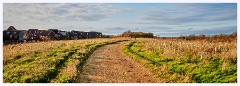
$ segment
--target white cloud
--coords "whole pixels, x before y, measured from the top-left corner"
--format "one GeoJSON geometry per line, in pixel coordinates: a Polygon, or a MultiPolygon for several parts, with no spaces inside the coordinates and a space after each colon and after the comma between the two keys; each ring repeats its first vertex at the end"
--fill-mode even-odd
{"type": "Polygon", "coordinates": [[[115,14],[122,12],[122,10],[118,8],[121,8],[119,7],[113,6],[109,4],[33,4],[25,3],[27,4],[22,3],[18,4],[12,4],[4,3],[3,9],[4,17],[4,22],[15,22],[34,23],[49,22],[49,21],[53,22],[57,22],[62,21],[60,22],[69,21],[97,21],[101,19],[106,18],[115,14]]]}

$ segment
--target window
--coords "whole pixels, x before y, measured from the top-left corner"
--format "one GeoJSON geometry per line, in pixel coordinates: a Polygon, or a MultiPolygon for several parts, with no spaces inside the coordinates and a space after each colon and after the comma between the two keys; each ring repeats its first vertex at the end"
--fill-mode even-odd
{"type": "Polygon", "coordinates": [[[16,34],[16,32],[13,33],[16,34]]]}
{"type": "Polygon", "coordinates": [[[10,32],[7,32],[8,35],[10,32]]]}

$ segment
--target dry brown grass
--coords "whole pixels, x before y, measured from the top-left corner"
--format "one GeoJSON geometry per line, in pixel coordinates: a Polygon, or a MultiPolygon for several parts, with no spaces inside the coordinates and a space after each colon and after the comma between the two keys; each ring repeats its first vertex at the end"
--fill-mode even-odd
{"type": "Polygon", "coordinates": [[[222,42],[212,43],[208,41],[190,41],[178,39],[173,40],[171,39],[146,39],[142,38],[137,40],[141,40],[142,44],[146,50],[144,51],[149,52],[156,52],[163,53],[160,55],[162,55],[166,58],[175,58],[173,59],[181,58],[185,58],[187,57],[182,57],[183,55],[190,54],[202,57],[202,59],[206,59],[209,57],[218,57],[222,59],[236,59],[237,57],[237,53],[236,55],[237,50],[236,46],[237,44],[236,40],[232,41],[231,43],[227,42],[222,42]]]}

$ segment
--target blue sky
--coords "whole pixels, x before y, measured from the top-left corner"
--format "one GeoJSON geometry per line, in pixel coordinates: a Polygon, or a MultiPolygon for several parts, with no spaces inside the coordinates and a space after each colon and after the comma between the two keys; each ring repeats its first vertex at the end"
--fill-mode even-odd
{"type": "Polygon", "coordinates": [[[18,4],[14,3],[3,3],[3,29],[6,30],[9,26],[13,26],[18,29],[24,30],[29,29],[59,29],[69,31],[73,30],[86,31],[98,31],[108,35],[115,35],[120,34],[128,30],[134,31],[151,32],[155,35],[159,35],[163,37],[176,37],[181,35],[200,34],[204,34],[208,35],[224,33],[226,34],[238,31],[237,30],[237,4],[225,3],[220,4],[214,3],[153,3],[112,3],[103,4],[105,3],[89,4],[85,3],[63,4],[53,4],[55,3],[48,4],[34,3],[36,4],[28,3],[26,4],[22,3],[18,4]]]}

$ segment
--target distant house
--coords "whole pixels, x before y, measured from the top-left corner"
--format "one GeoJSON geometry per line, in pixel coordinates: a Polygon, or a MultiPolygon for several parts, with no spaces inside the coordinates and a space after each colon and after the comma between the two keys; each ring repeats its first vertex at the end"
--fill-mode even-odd
{"type": "Polygon", "coordinates": [[[69,34],[70,38],[73,39],[82,39],[86,38],[84,34],[86,32],[80,31],[76,31],[72,30],[69,34]]]}
{"type": "Polygon", "coordinates": [[[28,33],[28,37],[29,39],[27,40],[32,40],[30,41],[35,40],[35,41],[39,40],[39,30],[37,29],[30,29],[26,32],[28,33]]]}
{"type": "Polygon", "coordinates": [[[78,31],[76,31],[72,30],[70,33],[70,38],[73,39],[78,39],[79,36],[78,31]]]}
{"type": "Polygon", "coordinates": [[[90,38],[90,32],[84,32],[84,38],[90,38]]]}
{"type": "Polygon", "coordinates": [[[3,31],[3,42],[6,43],[14,43],[23,42],[23,32],[20,30],[18,30],[12,26],[11,25],[8,29],[3,31]]]}
{"type": "Polygon", "coordinates": [[[60,32],[64,37],[67,36],[67,31],[60,31],[60,32]]]}
{"type": "Polygon", "coordinates": [[[102,37],[102,33],[101,32],[91,31],[89,32],[84,32],[84,38],[97,38],[102,37]]]}
{"type": "Polygon", "coordinates": [[[60,40],[64,39],[64,36],[61,32],[61,30],[59,30],[57,36],[58,34],[58,39],[60,40]]]}
{"type": "Polygon", "coordinates": [[[57,39],[63,39],[63,35],[61,34],[60,30],[56,29],[48,29],[54,32],[56,40],[57,39]]]}
{"type": "Polygon", "coordinates": [[[11,25],[8,29],[3,31],[3,42],[6,43],[13,43],[33,41],[44,41],[56,39],[60,40],[67,39],[77,39],[94,38],[103,37],[101,32],[92,31],[88,32],[80,31],[73,31],[75,30],[69,31],[63,31],[56,29],[42,30],[36,29],[22,30],[18,30],[12,26],[11,25]]]}
{"type": "Polygon", "coordinates": [[[51,40],[55,38],[55,36],[54,32],[53,32],[50,30],[41,30],[40,33],[40,40],[46,41],[51,40]]]}
{"type": "Polygon", "coordinates": [[[102,33],[101,32],[91,31],[89,32],[90,36],[89,34],[90,38],[97,38],[102,36],[102,33]]]}
{"type": "Polygon", "coordinates": [[[66,31],[60,31],[61,35],[62,33],[63,38],[61,39],[69,39],[69,33],[66,31]]]}
{"type": "Polygon", "coordinates": [[[78,39],[84,39],[85,38],[84,35],[84,31],[78,31],[78,39]]]}

